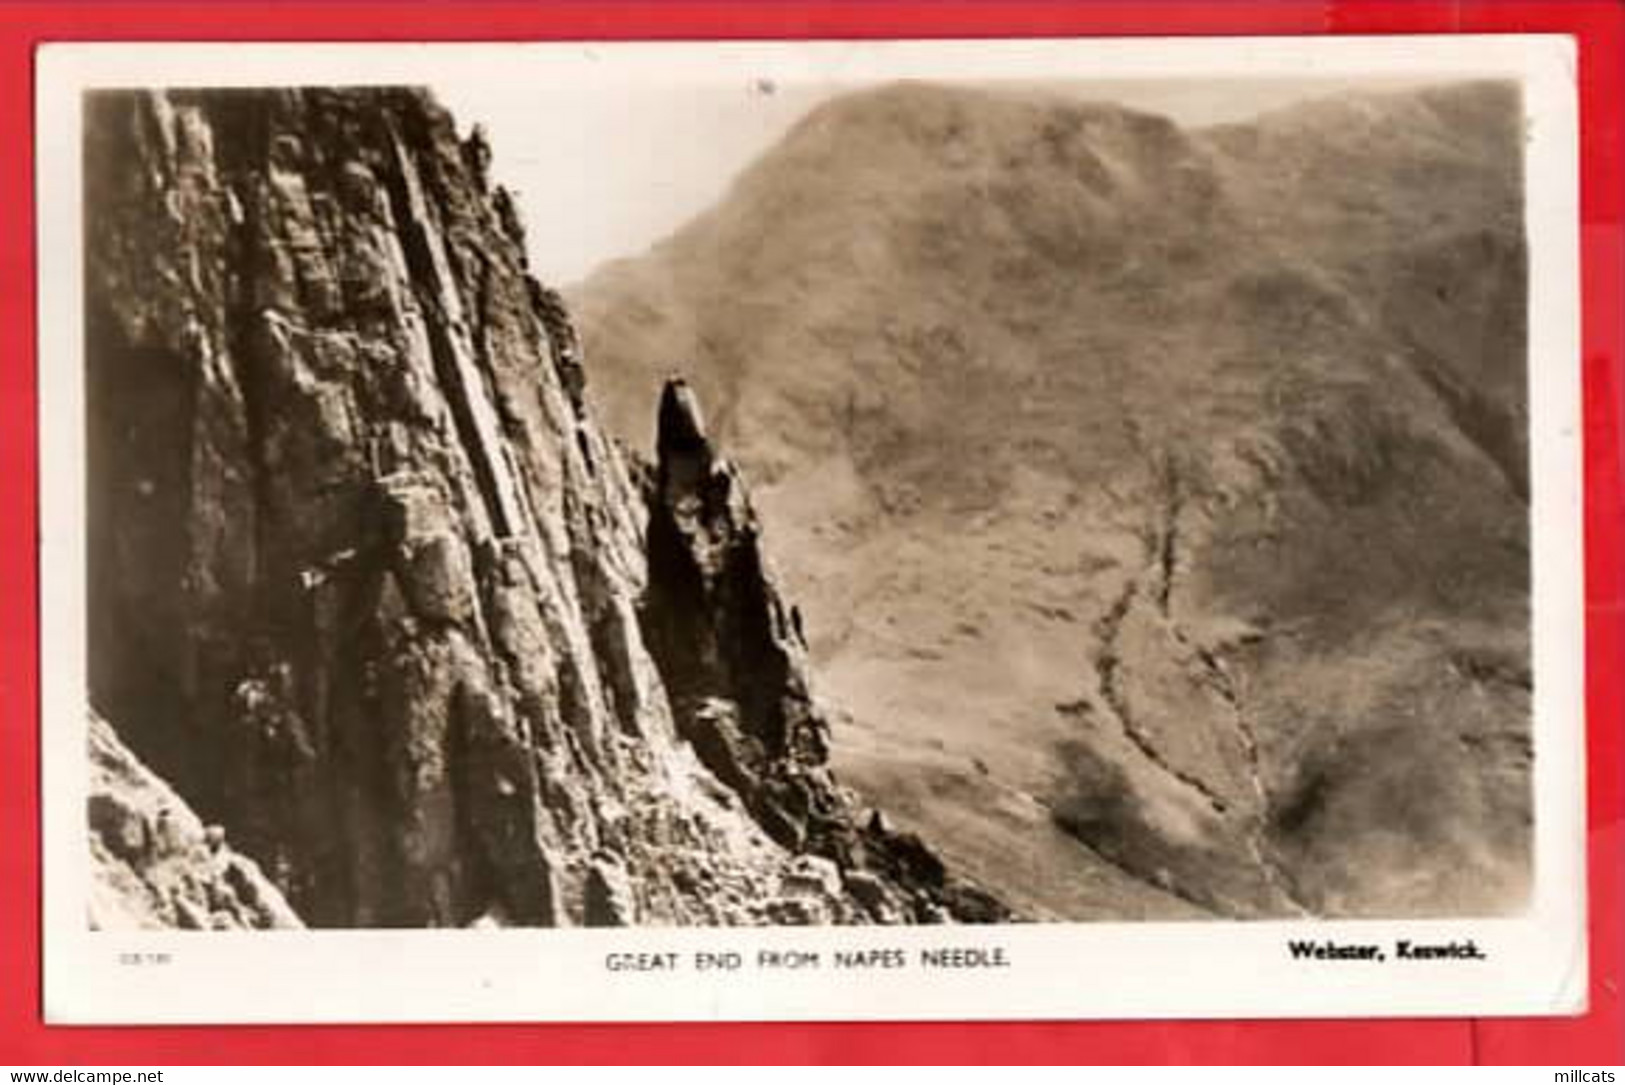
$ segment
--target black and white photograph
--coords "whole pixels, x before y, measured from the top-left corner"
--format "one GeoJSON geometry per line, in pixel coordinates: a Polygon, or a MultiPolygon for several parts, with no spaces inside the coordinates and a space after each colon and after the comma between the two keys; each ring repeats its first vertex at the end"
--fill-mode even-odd
{"type": "Polygon", "coordinates": [[[1572,58],[1549,38],[1486,41],[990,42],[364,47],[72,47],[45,67],[40,113],[75,120],[43,148],[42,323],[63,347],[42,354],[42,474],[62,480],[47,504],[47,907],[49,988],[92,1018],[231,1019],[339,1019],[293,975],[326,968],[381,990],[361,1019],[613,1017],[997,1016],[1566,1011],[1581,953],[1579,607],[1572,58]],[[287,990],[257,1008],[185,982],[191,972],[284,958],[287,990]],[[425,993],[477,939],[467,1001],[425,1011],[425,993]],[[508,974],[577,991],[526,1001],[508,974]]]}

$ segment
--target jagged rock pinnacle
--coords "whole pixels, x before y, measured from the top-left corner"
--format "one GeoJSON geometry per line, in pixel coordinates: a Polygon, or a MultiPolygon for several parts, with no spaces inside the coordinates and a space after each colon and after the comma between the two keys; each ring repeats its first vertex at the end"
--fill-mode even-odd
{"type": "Polygon", "coordinates": [[[696,394],[681,375],[667,378],[661,394],[657,422],[657,452],[663,461],[671,455],[693,455],[699,453],[710,453],[710,444],[705,432],[703,414],[696,394]]]}
{"type": "Polygon", "coordinates": [[[646,641],[670,691],[677,728],[712,774],[736,793],[769,836],[828,875],[822,880],[847,885],[872,917],[886,921],[902,913],[924,922],[951,915],[972,921],[1007,917],[1003,905],[976,889],[949,879],[941,861],[918,837],[892,832],[878,816],[866,820],[828,770],[830,725],[813,697],[800,616],[781,597],[763,547],[761,528],[737,468],[718,455],[706,433],[697,397],[683,378],[673,375],[663,386],[657,417],[657,468],[650,493],[646,540],[649,580],[641,615],[646,641]]]}

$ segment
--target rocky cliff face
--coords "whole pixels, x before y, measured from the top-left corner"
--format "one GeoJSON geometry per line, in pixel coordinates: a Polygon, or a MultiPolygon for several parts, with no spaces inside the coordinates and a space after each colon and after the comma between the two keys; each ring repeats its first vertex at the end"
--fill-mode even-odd
{"type": "MultiPolygon", "coordinates": [[[[878,809],[858,818],[856,797],[839,786],[828,767],[830,724],[812,698],[800,612],[778,597],[762,546],[759,523],[739,470],[713,453],[693,392],[679,379],[667,383],[660,398],[656,466],[647,479],[649,585],[642,614],[649,645],[670,693],[678,730],[711,772],[737,795],[770,836],[790,851],[815,855],[847,872],[845,882],[873,918],[889,922],[912,918],[993,921],[1010,918],[1008,910],[992,896],[949,875],[939,857],[916,836],[891,830],[878,809]]],[[[779,909],[794,921],[796,907],[779,909]]]]}
{"type": "Polygon", "coordinates": [[[231,849],[220,825],[204,825],[181,797],[150,771],[124,745],[107,722],[92,712],[89,718],[88,750],[91,772],[88,806],[92,880],[89,921],[96,929],[270,929],[302,927],[301,921],[255,862],[231,849]]]}
{"type": "Polygon", "coordinates": [[[755,518],[736,473],[718,460],[678,386],[660,404],[661,451],[641,490],[583,406],[583,358],[558,297],[526,274],[522,228],[510,196],[486,178],[488,154],[419,91],[384,90],[96,93],[86,98],[87,361],[92,702],[136,753],[267,875],[306,924],[384,926],[914,920],[1002,916],[999,904],[949,877],[931,850],[860,808],[825,768],[827,732],[808,688],[799,633],[767,574],[755,518]]]}

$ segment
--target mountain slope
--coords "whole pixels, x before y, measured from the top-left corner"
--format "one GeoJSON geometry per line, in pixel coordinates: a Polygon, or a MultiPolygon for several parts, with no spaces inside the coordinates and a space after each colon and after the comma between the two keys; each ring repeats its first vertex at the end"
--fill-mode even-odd
{"type": "Polygon", "coordinates": [[[634,406],[668,369],[682,369],[714,410],[716,431],[753,473],[829,692],[849,715],[837,732],[836,762],[870,794],[884,794],[969,870],[1039,913],[1076,916],[1461,913],[1516,908],[1528,878],[1529,724],[1521,136],[1516,88],[1481,83],[1311,103],[1240,125],[1188,133],[1164,118],[1054,95],[900,83],[825,104],[740,177],[725,201],[641,258],[610,265],[574,293],[585,342],[605,374],[594,391],[612,425],[638,443],[647,428],[634,406]]]}

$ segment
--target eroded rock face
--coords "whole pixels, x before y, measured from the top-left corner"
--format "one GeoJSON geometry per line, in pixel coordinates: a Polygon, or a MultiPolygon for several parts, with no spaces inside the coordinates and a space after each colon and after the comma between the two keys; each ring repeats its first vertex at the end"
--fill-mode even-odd
{"type": "MultiPolygon", "coordinates": [[[[419,91],[382,89],[100,93],[86,99],[87,365],[90,447],[91,699],[137,753],[260,865],[306,923],[323,926],[763,922],[790,896],[783,883],[798,850],[835,854],[848,804],[823,769],[823,729],[807,695],[795,634],[766,576],[742,489],[704,444],[666,456],[645,559],[645,506],[619,455],[585,412],[581,353],[558,296],[529,277],[513,200],[486,180],[488,152],[419,91]],[[645,629],[703,634],[697,657],[645,648],[645,629]],[[715,575],[729,578],[725,606],[712,606],[715,575]]],[[[861,863],[883,881],[848,893],[839,877],[819,879],[817,916],[838,921],[915,917],[947,906],[944,885],[885,880],[906,863],[861,863]]]]}
{"type": "Polygon", "coordinates": [[[171,928],[208,930],[297,928],[303,925],[276,887],[264,875],[255,862],[231,849],[221,826],[203,824],[180,796],[139,762],[103,719],[91,712],[87,742],[91,773],[88,796],[89,844],[93,860],[89,918],[94,928],[108,930],[171,928]]]}
{"type": "MultiPolygon", "coordinates": [[[[868,889],[875,872],[904,889],[904,903],[914,918],[927,922],[948,917],[989,921],[1009,916],[997,900],[950,879],[940,860],[916,837],[889,831],[880,818],[863,819],[856,796],[838,785],[828,767],[830,726],[812,696],[805,643],[797,612],[779,596],[761,541],[760,524],[739,471],[711,448],[696,395],[681,378],[671,379],[662,390],[657,427],[657,464],[647,480],[649,580],[642,615],[647,641],[670,691],[677,727],[709,769],[738,795],[766,831],[787,850],[805,853],[789,882],[792,896],[841,896],[844,870],[858,882],[854,895],[873,919],[891,918],[898,902],[868,889]]],[[[790,907],[786,912],[799,918],[806,909],[790,907]]],[[[816,914],[787,921],[818,922],[816,914]]]]}

